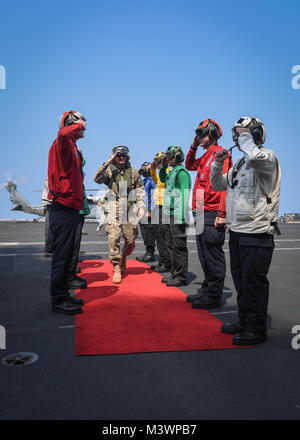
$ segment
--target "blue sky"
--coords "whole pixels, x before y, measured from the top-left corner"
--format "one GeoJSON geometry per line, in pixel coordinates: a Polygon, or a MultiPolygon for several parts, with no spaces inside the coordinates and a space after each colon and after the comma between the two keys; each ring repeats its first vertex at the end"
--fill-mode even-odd
{"type": "MultiPolygon", "coordinates": [[[[77,142],[86,159],[86,187],[97,188],[92,178],[98,167],[109,157],[112,147],[119,144],[130,147],[132,165],[138,167],[171,144],[180,145],[187,152],[198,123],[208,116],[219,122],[225,132],[219,143],[226,148],[232,146],[231,129],[237,118],[246,115],[257,116],[264,122],[267,132],[266,146],[278,154],[282,170],[282,180],[280,212],[300,212],[299,181],[299,125],[300,91],[292,88],[292,67],[300,63],[299,42],[300,1],[216,1],[212,2],[165,0],[147,2],[131,0],[58,2],[18,1],[1,6],[0,25],[0,64],[6,68],[6,90],[0,90],[1,144],[0,184],[5,182],[4,170],[9,170],[14,180],[27,176],[27,183],[19,184],[19,189],[32,204],[41,204],[41,194],[31,190],[41,188],[47,172],[48,151],[57,134],[59,117],[64,110],[75,109],[86,115],[88,123],[85,139],[77,142]]],[[[11,206],[6,189],[0,190],[0,218],[33,218],[28,215],[10,212],[11,206]]],[[[240,154],[235,148],[233,157],[235,162],[240,154]]]]}

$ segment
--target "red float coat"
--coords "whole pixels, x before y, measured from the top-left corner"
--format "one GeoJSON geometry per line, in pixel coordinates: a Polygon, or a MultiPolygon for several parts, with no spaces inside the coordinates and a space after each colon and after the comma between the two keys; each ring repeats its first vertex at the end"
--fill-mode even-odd
{"type": "MultiPolygon", "coordinates": [[[[210,146],[200,158],[196,159],[196,150],[190,149],[186,157],[185,166],[188,171],[197,171],[197,174],[193,190],[193,196],[192,209],[195,211],[203,209],[202,198],[197,198],[197,189],[201,189],[204,190],[204,211],[218,211],[220,217],[225,218],[226,216],[226,191],[216,191],[212,190],[210,182],[210,168],[215,156],[216,152],[223,148],[216,143],[210,146]]],[[[224,161],[223,172],[224,173],[228,172],[229,160],[228,158],[224,161]]]]}
{"type": "Polygon", "coordinates": [[[76,145],[75,139],[78,132],[84,129],[83,124],[77,123],[66,127],[62,127],[59,131],[57,137],[53,143],[49,151],[48,164],[48,177],[49,191],[48,198],[54,200],[63,205],[78,210],[82,210],[84,198],[83,185],[82,162],[82,156],[76,145]]]}

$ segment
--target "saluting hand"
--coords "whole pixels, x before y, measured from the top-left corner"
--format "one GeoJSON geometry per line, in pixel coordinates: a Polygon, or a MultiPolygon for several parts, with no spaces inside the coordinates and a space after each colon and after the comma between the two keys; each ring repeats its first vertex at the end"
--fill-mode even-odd
{"type": "Polygon", "coordinates": [[[194,138],[192,145],[193,148],[198,148],[198,147],[200,144],[200,140],[198,136],[196,135],[194,138]]]}
{"type": "Polygon", "coordinates": [[[167,159],[166,155],[165,153],[162,157],[162,165],[166,166],[168,162],[167,159]]]}
{"type": "Polygon", "coordinates": [[[112,163],[116,157],[118,153],[119,152],[115,152],[115,153],[111,155],[108,161],[110,162],[108,163],[112,163]]]}

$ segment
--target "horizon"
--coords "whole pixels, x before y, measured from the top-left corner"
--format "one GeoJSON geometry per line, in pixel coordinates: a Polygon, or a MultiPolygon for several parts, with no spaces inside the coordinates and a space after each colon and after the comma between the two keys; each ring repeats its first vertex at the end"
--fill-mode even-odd
{"type": "MultiPolygon", "coordinates": [[[[219,144],[225,148],[232,147],[231,128],[238,118],[245,115],[256,116],[264,122],[267,134],[266,147],[272,149],[278,157],[282,172],[281,195],[279,214],[300,212],[300,198],[295,195],[298,184],[298,173],[296,166],[300,158],[296,129],[299,124],[300,83],[299,36],[295,31],[299,22],[300,4],[297,0],[290,0],[282,7],[281,2],[253,1],[250,6],[234,0],[228,2],[216,1],[213,24],[207,17],[201,1],[190,0],[184,3],[177,0],[144,4],[134,0],[126,2],[115,0],[109,3],[91,0],[84,5],[75,0],[71,7],[54,0],[49,5],[32,0],[25,3],[19,0],[2,6],[0,21],[0,89],[2,164],[0,168],[0,185],[5,183],[8,172],[14,182],[25,176],[27,183],[18,184],[18,189],[32,205],[41,205],[41,195],[33,191],[42,187],[47,171],[48,151],[57,134],[59,118],[64,111],[75,108],[87,118],[86,136],[78,144],[86,159],[85,187],[90,188],[97,185],[92,181],[96,170],[110,155],[114,145],[128,145],[132,164],[137,170],[144,161],[151,161],[158,151],[165,151],[169,144],[181,145],[186,156],[199,122],[207,117],[214,119],[221,125],[223,132],[219,144]]],[[[6,189],[0,190],[0,218],[33,217],[22,213],[14,213],[6,189]]],[[[233,163],[239,159],[239,153],[233,151],[233,163]]],[[[193,183],[196,172],[190,172],[193,183]]]]}

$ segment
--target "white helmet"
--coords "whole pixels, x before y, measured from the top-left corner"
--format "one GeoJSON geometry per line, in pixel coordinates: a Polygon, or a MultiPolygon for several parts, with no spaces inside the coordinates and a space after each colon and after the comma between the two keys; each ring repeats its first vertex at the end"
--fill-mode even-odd
{"type": "Polygon", "coordinates": [[[266,131],[263,124],[258,118],[250,117],[245,116],[237,120],[232,129],[233,139],[235,142],[236,138],[236,133],[235,129],[239,127],[244,128],[249,128],[250,131],[252,135],[254,141],[256,145],[261,145],[265,143],[266,137],[266,131]]]}

